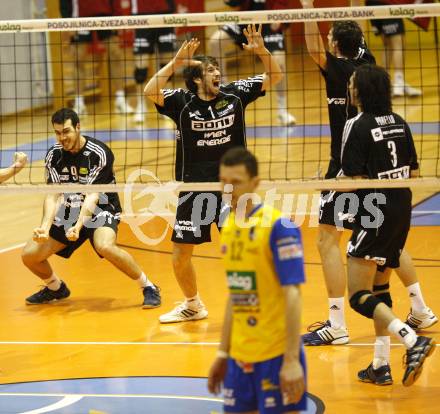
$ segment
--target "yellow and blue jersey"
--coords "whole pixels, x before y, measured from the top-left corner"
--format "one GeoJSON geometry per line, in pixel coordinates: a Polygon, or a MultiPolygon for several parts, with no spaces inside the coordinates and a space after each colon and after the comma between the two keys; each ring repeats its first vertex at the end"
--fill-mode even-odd
{"type": "Polygon", "coordinates": [[[258,205],[243,222],[237,222],[235,213],[231,213],[222,229],[221,236],[221,248],[225,266],[232,303],[233,315],[230,350],[230,356],[239,361],[253,363],[264,361],[283,354],[286,347],[285,302],[282,286],[305,282],[302,243],[300,231],[290,220],[281,216],[281,212],[269,206],[258,205]]]}

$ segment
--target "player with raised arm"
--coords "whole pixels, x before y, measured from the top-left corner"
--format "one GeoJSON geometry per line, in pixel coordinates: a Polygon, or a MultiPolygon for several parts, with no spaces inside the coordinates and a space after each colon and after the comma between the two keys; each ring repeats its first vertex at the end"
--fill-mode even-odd
{"type": "MultiPolygon", "coordinates": [[[[242,80],[235,81],[225,85],[221,84],[221,74],[217,61],[211,56],[193,56],[200,44],[199,40],[193,39],[184,42],[172,60],[152,77],[145,87],[145,95],[155,103],[158,111],[172,119],[176,124],[176,179],[185,182],[218,182],[220,158],[227,150],[237,146],[246,147],[245,107],[264,94],[267,89],[281,80],[283,76],[277,61],[265,47],[261,33],[261,26],[249,25],[244,31],[247,42],[243,47],[258,56],[263,64],[265,72],[242,80]],[[187,89],[165,89],[168,79],[180,68],[184,68],[184,76],[187,89]]],[[[161,323],[177,322],[207,318],[208,313],[198,294],[195,270],[191,260],[195,245],[210,241],[210,227],[213,222],[219,225],[222,195],[218,192],[181,192],[172,239],[173,243],[173,266],[176,278],[186,300],[170,312],[159,317],[161,323]]]]}
{"type": "MultiPolygon", "coordinates": [[[[331,141],[330,160],[325,179],[332,179],[341,174],[340,156],[343,130],[346,120],[357,115],[357,108],[351,104],[348,89],[349,79],[356,68],[364,64],[375,63],[375,59],[366,47],[361,29],[357,22],[351,21],[333,22],[327,37],[328,50],[324,47],[317,22],[305,22],[305,37],[307,48],[311,57],[318,66],[326,85],[331,141]]],[[[317,322],[309,327],[310,333],[303,335],[304,345],[338,345],[348,343],[350,339],[346,325],[344,308],[345,304],[344,299],[346,288],[346,275],[340,247],[342,229],[352,229],[353,213],[349,207],[348,199],[344,193],[333,191],[322,191],[319,214],[319,232],[317,244],[322,263],[328,298],[329,319],[325,322],[317,322]]],[[[404,250],[401,259],[401,267],[398,271],[398,275],[407,288],[411,302],[411,311],[407,321],[412,320],[415,328],[426,328],[437,322],[437,318],[425,303],[410,255],[404,250]]],[[[304,8],[313,8],[313,0],[300,0],[304,8]]],[[[382,285],[378,284],[377,289],[382,285]]]]}

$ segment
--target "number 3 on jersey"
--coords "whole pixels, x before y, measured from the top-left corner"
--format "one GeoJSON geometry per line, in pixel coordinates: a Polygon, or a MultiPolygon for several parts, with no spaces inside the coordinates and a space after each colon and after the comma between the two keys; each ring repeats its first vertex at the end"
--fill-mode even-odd
{"type": "Polygon", "coordinates": [[[397,167],[397,160],[396,145],[394,141],[391,140],[387,142],[387,145],[390,150],[390,152],[392,164],[393,167],[397,167]]]}

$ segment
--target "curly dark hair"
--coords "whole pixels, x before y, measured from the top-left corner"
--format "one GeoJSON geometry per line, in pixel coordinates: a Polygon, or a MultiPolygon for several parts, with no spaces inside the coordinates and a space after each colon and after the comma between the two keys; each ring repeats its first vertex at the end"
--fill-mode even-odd
{"type": "Polygon", "coordinates": [[[192,58],[194,60],[201,61],[202,63],[201,65],[193,66],[188,66],[184,69],[183,74],[186,86],[189,90],[195,94],[197,93],[197,85],[194,81],[195,78],[203,78],[203,70],[209,63],[219,68],[219,65],[215,57],[204,55],[197,55],[192,58]]]}
{"type": "Polygon", "coordinates": [[[68,120],[70,119],[73,127],[76,127],[79,122],[79,118],[76,112],[73,110],[69,108],[62,108],[57,111],[53,114],[51,119],[52,125],[57,124],[63,124],[68,120]]]}
{"type": "Polygon", "coordinates": [[[351,59],[356,57],[359,52],[359,48],[363,45],[363,34],[361,29],[357,22],[353,21],[338,21],[333,23],[332,30],[333,40],[337,41],[339,50],[343,56],[351,59]]]}
{"type": "Polygon", "coordinates": [[[375,115],[382,115],[392,113],[391,84],[390,77],[387,71],[383,68],[375,65],[365,64],[356,69],[354,73],[353,85],[357,94],[357,99],[363,112],[375,115]]]}

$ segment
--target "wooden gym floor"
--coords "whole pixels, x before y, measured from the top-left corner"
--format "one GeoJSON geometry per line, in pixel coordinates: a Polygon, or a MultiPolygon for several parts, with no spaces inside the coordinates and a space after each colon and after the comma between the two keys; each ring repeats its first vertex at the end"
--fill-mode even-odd
{"type": "MultiPolygon", "coordinates": [[[[136,285],[106,262],[97,257],[89,245],[83,246],[69,261],[54,257],[51,261],[57,272],[69,285],[73,294],[68,300],[51,306],[31,307],[25,305],[24,299],[39,288],[39,281],[21,263],[19,250],[41,218],[42,196],[31,195],[0,195],[0,223],[2,230],[0,249],[1,276],[0,309],[0,413],[111,413],[152,412],[195,413],[220,412],[220,401],[208,395],[201,380],[193,377],[206,377],[220,336],[226,285],[219,256],[218,236],[215,230],[213,242],[197,248],[194,260],[201,295],[210,312],[207,320],[182,324],[159,325],[158,316],[172,308],[182,297],[173,276],[170,253],[169,229],[163,218],[151,217],[141,227],[142,234],[157,238],[167,232],[162,242],[152,247],[141,242],[127,223],[121,223],[118,242],[132,254],[153,281],[162,288],[163,305],[159,309],[142,310],[140,306],[142,294],[136,285]],[[107,378],[97,391],[87,383],[72,391],[65,379],[107,378]],[[142,382],[147,377],[156,379],[159,383],[140,387],[130,381],[132,377],[142,382]],[[174,377],[184,377],[186,385],[197,382],[193,389],[187,389],[174,377]],[[117,385],[110,386],[111,378],[118,379],[117,385]],[[165,410],[165,401],[171,401],[173,405],[165,410]],[[93,398],[80,405],[80,398],[93,398]],[[133,404],[138,397],[144,405],[133,404]],[[118,408],[118,401],[123,401],[123,408],[118,408]],[[164,405],[149,406],[157,401],[164,405]]],[[[351,341],[345,346],[307,348],[309,393],[324,403],[326,413],[438,413],[437,400],[440,388],[440,353],[436,353],[426,362],[423,374],[412,388],[401,386],[403,346],[394,343],[392,349],[393,386],[381,388],[356,381],[356,371],[367,366],[372,358],[374,337],[371,323],[353,312],[346,303],[346,312],[351,341]]],[[[250,136],[250,146],[260,158],[264,178],[293,178],[316,175],[328,154],[328,139],[319,136],[319,120],[326,119],[323,92],[309,85],[320,85],[319,75],[309,60],[304,58],[310,81],[307,85],[294,69],[288,83],[296,85],[289,97],[289,105],[300,123],[297,128],[281,129],[271,120],[270,97],[262,99],[248,110],[248,126],[258,126],[250,136]],[[301,108],[302,102],[307,102],[309,108],[301,108]]],[[[98,115],[83,119],[83,129],[98,137],[115,134],[109,143],[115,152],[118,181],[122,182],[138,167],[149,169],[164,182],[172,177],[173,144],[171,139],[148,138],[145,134],[171,134],[169,122],[150,113],[141,127],[121,116],[98,115]]],[[[432,218],[411,229],[407,247],[414,259],[427,304],[439,315],[440,282],[437,278],[440,258],[438,212],[440,203],[434,189],[420,191],[416,188],[413,201],[420,203],[418,219],[427,215],[432,218]]],[[[317,229],[306,221],[302,228],[305,246],[307,282],[304,287],[303,333],[309,324],[327,317],[327,302],[319,256],[315,244],[317,229]]],[[[44,149],[51,134],[46,115],[34,118],[23,116],[2,122],[2,151],[37,143],[44,149]]],[[[438,121],[438,89],[425,87],[423,98],[395,100],[396,110],[404,113],[409,121],[421,128],[434,127],[438,121]]],[[[434,132],[414,134],[425,175],[438,175],[438,134],[434,132]]],[[[405,290],[393,276],[392,291],[396,312],[403,320],[409,310],[409,301],[405,290]]],[[[42,182],[42,156],[36,156],[31,165],[16,178],[18,182],[42,182]]],[[[439,85],[433,55],[427,52],[424,61],[426,78],[439,85]]],[[[134,201],[134,212],[147,206],[147,199],[134,201]]],[[[440,342],[440,332],[436,325],[428,332],[440,342]]],[[[410,71],[409,80],[419,84],[417,75],[410,71]]],[[[97,106],[97,114],[109,102],[101,101],[97,106]]],[[[310,412],[321,412],[318,403],[315,410],[312,402],[310,412]]],[[[309,199],[308,212],[316,212],[309,199]]],[[[299,68],[303,63],[295,62],[288,65],[299,68]]],[[[345,233],[342,248],[349,237],[345,233]]]]}

